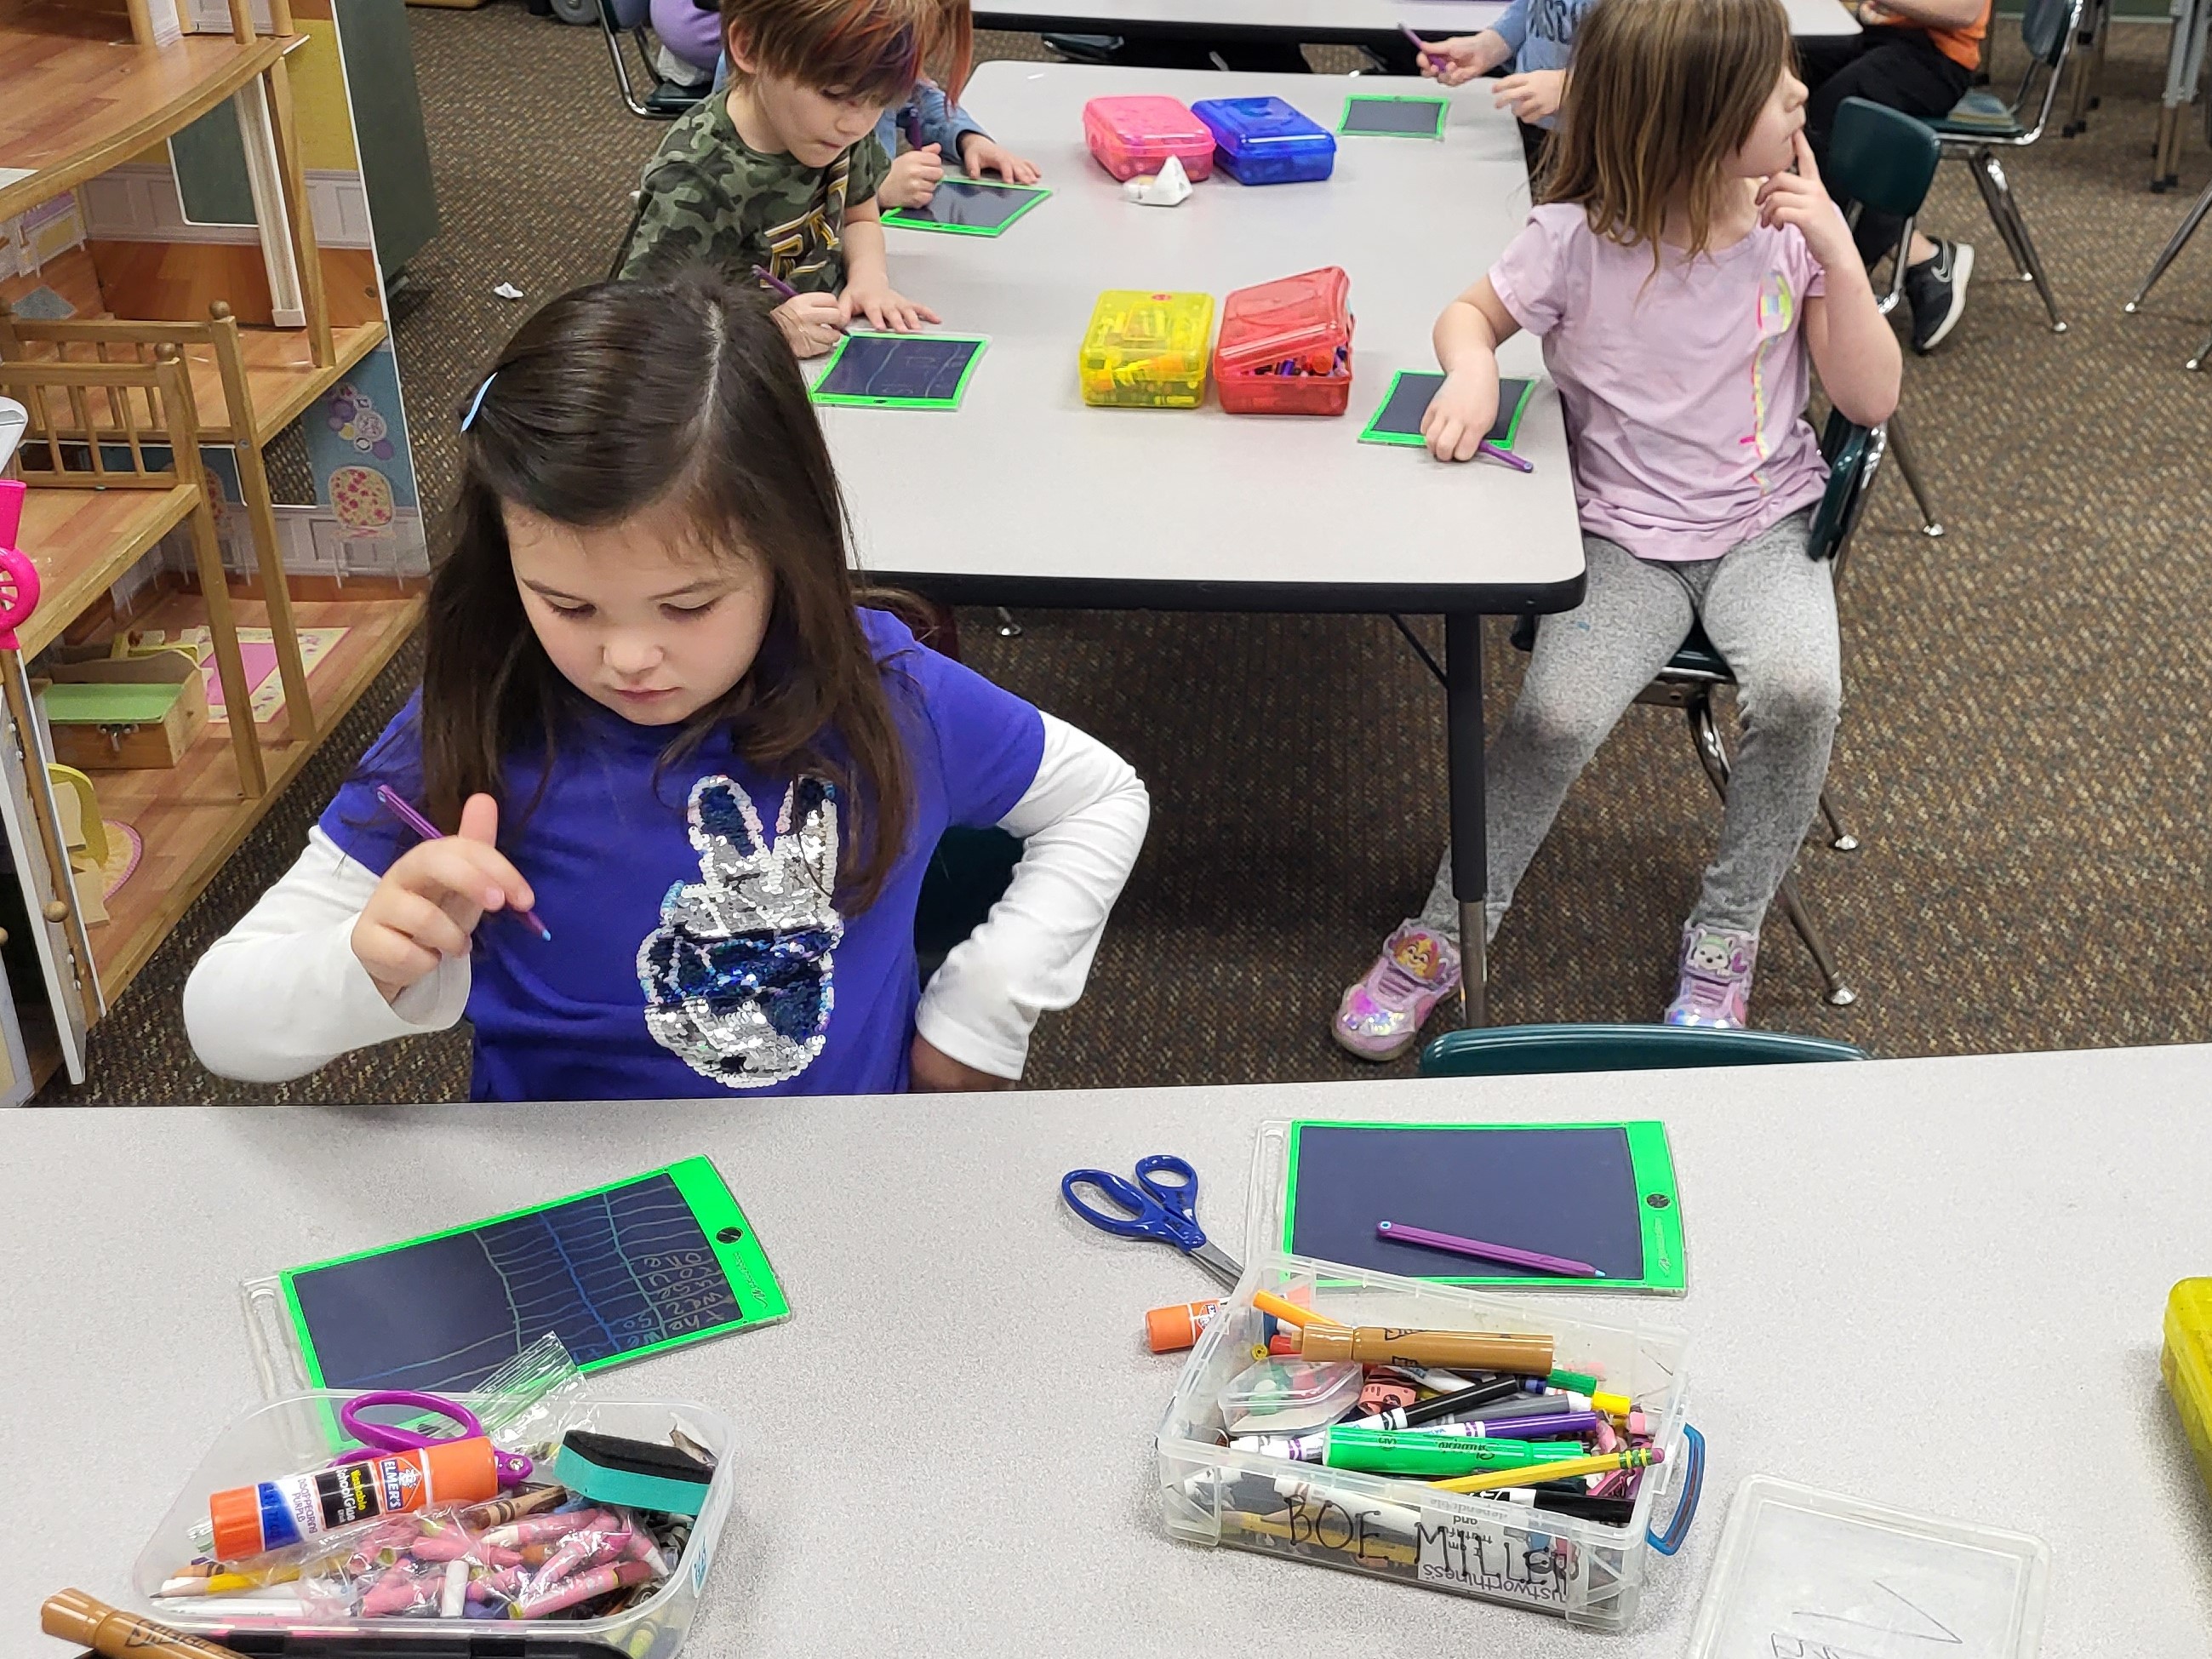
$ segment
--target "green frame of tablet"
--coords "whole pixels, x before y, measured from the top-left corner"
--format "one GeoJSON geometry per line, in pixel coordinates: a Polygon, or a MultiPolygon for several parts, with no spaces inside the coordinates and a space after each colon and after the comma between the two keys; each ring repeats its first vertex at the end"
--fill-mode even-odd
{"type": "Polygon", "coordinates": [[[313,1389],[328,1388],[312,1334],[300,1304],[295,1281],[301,1275],[398,1251],[479,1229],[536,1215],[664,1176],[671,1179],[745,1311],[744,1317],[579,1364],[579,1370],[593,1372],[718,1336],[787,1319],[791,1310],[776,1275],[750,1223],[713,1161],[702,1156],[632,1175],[601,1186],[416,1237],[282,1271],[277,1277],[305,1373],[313,1389]],[[726,1241],[719,1235],[733,1229],[737,1237],[726,1241]]]}
{"type": "Polygon", "coordinates": [[[1333,1120],[1295,1120],[1287,1125],[1279,1248],[1289,1255],[1295,1231],[1302,1132],[1306,1128],[1442,1131],[1476,1133],[1508,1131],[1612,1129],[1623,1132],[1627,1142],[1644,1249],[1644,1273],[1634,1280],[1609,1278],[1601,1280],[1526,1274],[1419,1274],[1421,1281],[1463,1286],[1680,1292],[1686,1290],[1686,1261],[1675,1173],[1664,1123],[1656,1120],[1542,1123],[1462,1124],[1333,1120]]]}
{"type": "Polygon", "coordinates": [[[813,402],[822,406],[946,410],[957,410],[968,386],[989,343],[989,336],[961,334],[902,334],[889,331],[860,331],[843,335],[829,356],[809,392],[813,402]],[[972,343],[978,348],[969,356],[959,380],[949,397],[943,398],[882,398],[827,392],[819,389],[830,377],[852,339],[864,337],[937,340],[972,343]]]}
{"type": "MultiPolygon", "coordinates": [[[[1424,447],[1427,441],[1418,433],[1384,432],[1377,429],[1383,413],[1394,402],[1400,382],[1408,374],[1436,374],[1436,370],[1397,370],[1358,437],[1358,441],[1404,447],[1424,447]]],[[[1511,452],[1539,382],[1533,377],[1524,380],[1522,390],[1513,408],[1504,438],[1493,441],[1498,447],[1511,452]]],[[[1504,376],[1508,380],[1520,377],[1504,376]]]]}
{"type": "Polygon", "coordinates": [[[911,210],[903,207],[885,209],[880,216],[883,224],[915,231],[989,238],[1000,236],[1052,193],[1050,187],[1012,185],[999,180],[963,178],[945,180],[1026,197],[1030,199],[1000,223],[991,226],[960,225],[909,216],[911,210]]]}
{"type": "Polygon", "coordinates": [[[1355,94],[1347,95],[1337,131],[1340,136],[1362,137],[1407,138],[1441,142],[1445,136],[1449,103],[1444,98],[1355,94]],[[1354,106],[1362,104],[1414,104],[1431,106],[1435,112],[1434,131],[1380,131],[1370,130],[1353,131],[1349,125],[1354,106]]]}

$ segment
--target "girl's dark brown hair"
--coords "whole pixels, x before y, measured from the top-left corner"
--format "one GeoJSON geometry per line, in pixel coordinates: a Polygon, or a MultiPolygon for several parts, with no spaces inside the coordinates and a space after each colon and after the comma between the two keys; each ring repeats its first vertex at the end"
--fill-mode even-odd
{"type": "Polygon", "coordinates": [[[1593,233],[1625,246],[1649,245],[1657,270],[1662,228],[1670,203],[1681,201],[1688,222],[1690,257],[1705,252],[1726,190],[1736,185],[1725,164],[1745,143],[1793,54],[1788,21],[1780,0],[1599,0],[1577,25],[1562,118],[1547,149],[1539,200],[1583,205],[1593,233]]]}
{"type": "Polygon", "coordinates": [[[507,810],[502,762],[536,746],[550,768],[581,696],[552,664],[526,615],[511,563],[501,503],[580,529],[616,523],[665,501],[680,504],[712,556],[760,560],[773,580],[770,622],[751,670],[673,736],[661,763],[678,762],[720,726],[745,761],[775,776],[811,773],[839,784],[846,829],[841,849],[840,896],[856,910],[872,903],[903,848],[915,811],[906,751],[879,669],[854,611],[860,597],[848,568],[846,515],[823,439],[791,350],[760,301],[696,267],[655,282],[605,283],[574,290],[548,303],[509,341],[466,426],[453,550],[436,571],[428,599],[420,732],[428,816],[450,830],[471,793],[489,793],[507,810]]]}

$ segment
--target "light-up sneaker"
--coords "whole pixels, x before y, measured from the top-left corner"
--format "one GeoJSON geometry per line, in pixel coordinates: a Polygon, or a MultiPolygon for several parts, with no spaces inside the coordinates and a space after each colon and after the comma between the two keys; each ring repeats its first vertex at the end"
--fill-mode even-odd
{"type": "Polygon", "coordinates": [[[1340,1046],[1358,1057],[1378,1062],[1395,1059],[1410,1048],[1437,1003],[1460,988],[1461,953],[1450,939],[1411,921],[1395,930],[1364,978],[1346,990],[1330,1030],[1340,1046]]]}
{"type": "Polygon", "coordinates": [[[1748,1000],[1758,947],[1756,933],[1706,927],[1692,922],[1685,926],[1682,937],[1680,988],[1665,1015],[1665,1024],[1740,1030],[1748,1025],[1748,1000]]]}

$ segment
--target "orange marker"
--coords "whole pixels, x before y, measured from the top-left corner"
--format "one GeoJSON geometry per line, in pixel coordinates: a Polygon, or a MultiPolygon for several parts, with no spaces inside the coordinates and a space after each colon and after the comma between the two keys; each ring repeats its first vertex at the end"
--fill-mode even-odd
{"type": "Polygon", "coordinates": [[[1147,1340],[1151,1352],[1158,1353],[1183,1351],[1194,1346],[1207,1324],[1223,1304],[1218,1297],[1152,1309],[1146,1315],[1147,1340]]]}
{"type": "Polygon", "coordinates": [[[1311,1326],[1340,1328],[1340,1322],[1268,1291],[1255,1291],[1252,1303],[1259,1310],[1301,1329],[1311,1326]]]}
{"type": "Polygon", "coordinates": [[[1548,1335],[1447,1330],[1417,1330],[1369,1326],[1350,1328],[1306,1322],[1301,1333],[1301,1354],[1310,1360],[1356,1360],[1368,1364],[1430,1366],[1545,1376],[1553,1370],[1553,1342],[1548,1335]]]}

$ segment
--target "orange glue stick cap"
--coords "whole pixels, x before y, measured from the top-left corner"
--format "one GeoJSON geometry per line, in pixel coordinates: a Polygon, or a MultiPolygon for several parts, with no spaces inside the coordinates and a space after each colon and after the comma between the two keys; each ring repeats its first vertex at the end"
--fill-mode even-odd
{"type": "Polygon", "coordinates": [[[1194,1346],[1207,1324],[1222,1304],[1218,1297],[1157,1308],[1148,1310],[1146,1316],[1147,1341],[1151,1352],[1162,1353],[1187,1350],[1194,1346]]]}

